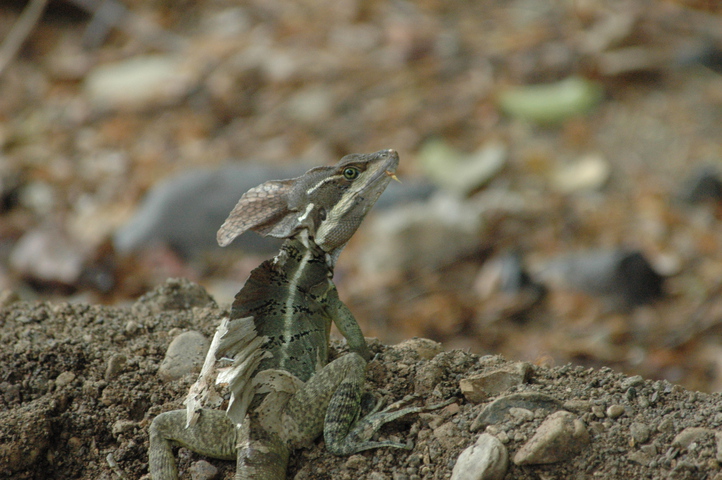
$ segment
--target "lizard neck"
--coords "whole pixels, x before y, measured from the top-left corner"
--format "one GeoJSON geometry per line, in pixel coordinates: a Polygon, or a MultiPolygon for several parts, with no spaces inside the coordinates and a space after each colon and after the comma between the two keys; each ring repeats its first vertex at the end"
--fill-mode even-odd
{"type": "Polygon", "coordinates": [[[307,291],[322,282],[333,277],[334,263],[334,258],[325,252],[309,238],[304,230],[302,235],[298,235],[286,240],[282,245],[279,254],[272,260],[274,267],[284,272],[290,287],[307,291]]]}

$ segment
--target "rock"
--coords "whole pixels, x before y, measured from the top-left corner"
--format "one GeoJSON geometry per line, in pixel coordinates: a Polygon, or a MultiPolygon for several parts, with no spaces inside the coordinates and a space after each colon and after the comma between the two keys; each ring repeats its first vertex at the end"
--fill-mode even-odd
{"type": "Polygon", "coordinates": [[[105,371],[104,378],[106,381],[110,381],[116,378],[124,368],[127,360],[126,356],[122,354],[115,354],[110,357],[105,371]]]}
{"type": "Polygon", "coordinates": [[[590,441],[589,434],[584,423],[573,414],[565,411],[559,411],[549,416],[540,426],[532,438],[524,445],[520,449],[513,458],[514,463],[518,465],[547,464],[567,460],[578,454],[590,441]]]}
{"type": "Polygon", "coordinates": [[[505,477],[508,466],[508,453],[506,447],[497,438],[492,435],[484,433],[480,435],[475,444],[464,450],[459,456],[453,469],[452,473],[451,480],[501,480],[505,477]]]}
{"type": "Polygon", "coordinates": [[[354,470],[358,470],[366,465],[368,461],[363,455],[355,454],[348,457],[346,461],[344,462],[344,466],[348,469],[354,470]]]}
{"type": "Polygon", "coordinates": [[[572,117],[585,114],[591,111],[603,100],[604,94],[602,85],[579,77],[570,77],[556,83],[510,88],[500,94],[497,99],[499,106],[504,113],[513,117],[541,124],[558,124],[572,117]]]}
{"type": "Polygon", "coordinates": [[[119,62],[101,65],[90,71],[85,78],[84,91],[92,106],[99,109],[147,110],[179,102],[198,83],[200,71],[193,73],[182,56],[170,55],[147,55],[133,57],[119,62]]]}
{"type": "Polygon", "coordinates": [[[517,294],[530,287],[537,287],[526,270],[521,254],[517,252],[512,252],[489,260],[485,262],[476,279],[474,285],[474,290],[483,298],[487,298],[497,292],[502,292],[512,294],[517,294]]]}
{"type": "Polygon", "coordinates": [[[54,226],[42,226],[25,233],[15,244],[10,254],[9,261],[10,267],[22,276],[45,282],[57,282],[67,285],[74,285],[80,277],[83,270],[84,256],[78,244],[69,239],[63,230],[54,226]]]}
{"type": "Polygon", "coordinates": [[[649,440],[651,431],[648,425],[638,422],[633,422],[630,426],[630,434],[635,443],[638,444],[644,443],[649,440]]]}
{"type": "Polygon", "coordinates": [[[206,291],[203,287],[183,278],[170,278],[150,292],[139,298],[134,306],[135,309],[143,308],[147,308],[156,313],[164,311],[181,310],[189,310],[195,307],[215,306],[215,302],[206,291]]]}
{"type": "Polygon", "coordinates": [[[513,252],[485,261],[474,282],[473,289],[480,297],[483,306],[478,318],[481,324],[488,324],[504,318],[511,318],[515,320],[522,320],[526,318],[531,310],[546,296],[547,288],[533,280],[524,267],[521,255],[517,252],[513,252]]]}
{"type": "Polygon", "coordinates": [[[117,437],[122,434],[132,430],[138,426],[138,423],[133,421],[127,420],[117,420],[112,426],[111,431],[114,437],[118,438],[117,437]]]}
{"type": "Polygon", "coordinates": [[[653,302],[662,296],[664,278],[655,271],[641,252],[633,250],[613,250],[609,251],[590,251],[561,256],[551,260],[537,273],[540,280],[551,288],[559,288],[578,291],[603,298],[612,308],[623,309],[653,302]]]}
{"type": "Polygon", "coordinates": [[[456,150],[440,139],[433,139],[423,144],[418,154],[421,165],[428,177],[443,188],[460,195],[469,195],[483,186],[502,170],[506,162],[507,156],[507,148],[504,144],[493,142],[485,145],[473,154],[465,154],[456,150]]]}
{"type": "Polygon", "coordinates": [[[214,466],[208,462],[204,460],[200,460],[195,462],[190,466],[189,470],[192,480],[215,480],[218,476],[219,470],[214,466]]]}
{"type": "Polygon", "coordinates": [[[477,431],[487,426],[501,422],[510,409],[515,407],[520,408],[524,408],[533,411],[539,409],[553,412],[560,409],[563,403],[555,398],[542,393],[532,392],[524,392],[508,395],[500,398],[487,405],[479,414],[470,427],[470,431],[477,431]]]}
{"type": "Polygon", "coordinates": [[[672,446],[680,448],[687,449],[694,443],[698,443],[708,436],[710,436],[715,433],[713,430],[707,428],[697,427],[690,427],[686,428],[676,435],[672,442],[672,446]]]}
{"type": "Polygon", "coordinates": [[[429,202],[404,205],[386,211],[378,212],[364,224],[367,238],[383,238],[384,242],[370,242],[360,254],[359,266],[370,275],[409,270],[414,271],[437,268],[479,248],[479,237],[482,225],[480,213],[477,207],[452,196],[437,194],[429,202]]]}
{"type": "Polygon", "coordinates": [[[527,381],[532,370],[531,365],[525,362],[520,362],[509,368],[499,369],[491,372],[473,376],[462,379],[459,383],[460,390],[467,400],[473,403],[478,403],[492,396],[497,395],[508,390],[512,387],[523,383],[527,381]]]}
{"type": "Polygon", "coordinates": [[[415,337],[411,339],[406,340],[392,347],[394,350],[398,350],[404,356],[407,352],[411,353],[411,357],[415,359],[430,360],[443,351],[444,351],[443,345],[441,343],[428,339],[415,337]]]}
{"type": "Polygon", "coordinates": [[[0,308],[4,308],[8,307],[14,303],[20,301],[19,295],[13,290],[6,289],[4,290],[0,290],[0,308]]]}
{"type": "Polygon", "coordinates": [[[616,404],[615,405],[611,405],[607,408],[606,413],[606,414],[609,418],[614,419],[621,417],[625,412],[624,406],[616,404]]]}
{"type": "Polygon", "coordinates": [[[160,366],[158,372],[159,377],[165,381],[169,381],[181,378],[195,370],[200,368],[210,345],[210,343],[202,333],[195,331],[188,331],[176,336],[170,344],[166,353],[165,357],[160,366]]]}
{"type": "Polygon", "coordinates": [[[645,466],[649,466],[653,458],[653,457],[645,452],[641,451],[632,451],[627,454],[627,458],[631,461],[645,466]]]}
{"type": "Polygon", "coordinates": [[[719,172],[717,168],[713,166],[705,166],[692,173],[689,178],[684,181],[680,194],[683,201],[692,204],[707,202],[719,202],[722,198],[722,180],[719,172]]]}
{"type": "Polygon", "coordinates": [[[633,376],[629,377],[622,381],[621,385],[623,389],[628,389],[632,387],[638,387],[645,384],[644,378],[638,374],[633,376]]]}
{"type": "Polygon", "coordinates": [[[662,432],[671,432],[675,430],[675,423],[671,418],[667,417],[661,420],[657,426],[657,431],[662,432]]]}
{"type": "Polygon", "coordinates": [[[65,371],[58,375],[55,380],[55,384],[57,388],[61,388],[68,385],[74,381],[76,377],[76,374],[70,371],[65,371]]]}
{"type": "Polygon", "coordinates": [[[567,194],[578,192],[599,190],[604,186],[609,178],[611,172],[611,168],[609,164],[601,155],[595,154],[590,154],[580,159],[573,163],[565,165],[557,169],[552,175],[551,184],[554,189],[562,193],[567,194]]]}
{"type": "MultiPolygon", "coordinates": [[[[116,232],[113,239],[115,248],[122,253],[136,252],[158,243],[169,245],[185,258],[191,258],[211,249],[219,249],[216,239],[216,232],[237,202],[246,191],[272,178],[283,178],[294,177],[303,173],[303,168],[280,169],[257,165],[229,165],[219,169],[194,169],[168,178],[154,186],[147,194],[132,219],[116,232]]],[[[248,251],[261,252],[276,251],[280,243],[279,239],[265,239],[257,234],[240,236],[232,245],[248,251]]]]}
{"type": "Polygon", "coordinates": [[[604,408],[600,405],[593,405],[591,409],[591,410],[595,417],[601,419],[605,418],[605,412],[604,408]]]}
{"type": "Polygon", "coordinates": [[[534,419],[534,414],[530,409],[515,407],[511,407],[508,412],[510,416],[523,422],[530,421],[534,419]]]}
{"type": "MultiPolygon", "coordinates": [[[[120,253],[127,254],[140,251],[158,244],[168,245],[185,258],[193,258],[205,252],[220,249],[216,240],[216,232],[237,202],[246,191],[270,179],[291,178],[301,175],[306,170],[302,166],[280,167],[249,163],[227,165],[216,169],[193,169],[168,177],[151,188],[130,220],[115,232],[113,239],[115,249],[120,253]]],[[[394,185],[385,192],[375,206],[375,210],[387,208],[391,205],[428,198],[434,188],[427,183],[405,182],[401,185],[394,185]]],[[[251,234],[239,236],[230,246],[249,252],[268,253],[277,251],[282,240],[251,234]]]]}

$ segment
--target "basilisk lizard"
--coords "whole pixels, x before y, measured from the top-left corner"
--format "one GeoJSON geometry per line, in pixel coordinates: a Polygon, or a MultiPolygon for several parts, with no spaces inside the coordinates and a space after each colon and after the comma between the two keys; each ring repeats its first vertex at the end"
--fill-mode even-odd
{"type": "Polygon", "coordinates": [[[198,380],[190,389],[185,409],[162,413],[155,418],[150,428],[149,467],[153,480],[177,479],[177,470],[170,445],[179,444],[206,456],[237,461],[236,480],[284,480],[290,451],[308,445],[323,432],[327,449],[334,454],[346,455],[378,447],[408,448],[406,444],[371,440],[372,435],[384,424],[410,413],[434,409],[445,405],[400,408],[400,402],[380,411],[378,406],[368,415],[359,419],[366,365],[372,356],[353,314],[340,300],[331,276],[340,252],[395,174],[399,158],[393,149],[370,154],[356,154],[343,157],[334,167],[315,167],[296,179],[267,182],[245,193],[218,232],[217,239],[222,247],[247,230],[286,239],[278,255],[254,270],[232,304],[230,318],[224,319],[216,332],[198,380]],[[212,392],[211,378],[215,363],[221,363],[215,383],[228,384],[230,399],[226,412],[201,407],[212,392]],[[327,364],[331,321],[346,338],[350,352],[327,364]]]}

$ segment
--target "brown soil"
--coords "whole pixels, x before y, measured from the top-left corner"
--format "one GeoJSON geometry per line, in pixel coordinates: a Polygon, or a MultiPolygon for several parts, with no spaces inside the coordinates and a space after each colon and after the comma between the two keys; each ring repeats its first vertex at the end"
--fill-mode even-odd
{"type": "MultiPolygon", "coordinates": [[[[0,476],[10,479],[115,479],[121,471],[128,479],[140,478],[147,473],[148,424],[159,412],[182,407],[182,401],[194,375],[166,383],[155,375],[171,338],[189,328],[211,335],[222,312],[196,288],[166,284],[127,308],[79,304],[14,303],[0,311],[0,476]]],[[[692,479],[711,478],[720,472],[714,435],[708,434],[686,449],[672,444],[674,437],[686,427],[720,428],[722,417],[720,395],[691,392],[665,382],[630,379],[609,369],[593,370],[569,365],[555,368],[534,367],[529,381],[478,404],[469,403],[459,392],[459,379],[505,366],[510,363],[497,356],[480,357],[460,350],[445,351],[427,361],[408,343],[391,348],[372,340],[372,350],[379,354],[368,368],[368,389],[390,403],[412,393],[420,395],[416,403],[432,404],[455,396],[459,401],[440,411],[417,415],[389,424],[379,435],[415,443],[412,451],[382,449],[340,458],[326,452],[322,440],[292,456],[288,479],[447,479],[460,452],[476,440],[469,428],[482,409],[496,398],[516,392],[540,392],[564,401],[564,407],[581,417],[591,434],[591,444],[573,459],[555,464],[519,467],[512,463],[506,478],[525,479],[552,478],[687,478],[692,479]],[[643,424],[651,433],[641,442],[630,434],[631,423],[643,424]],[[621,405],[625,412],[616,419],[608,418],[605,412],[610,405],[621,405]]],[[[545,417],[539,411],[530,421],[508,416],[492,427],[495,434],[506,439],[511,458],[545,417]]],[[[202,457],[181,448],[177,456],[183,478],[191,478],[187,470],[202,457]]],[[[221,470],[221,478],[232,479],[233,462],[209,460],[221,470]]],[[[343,354],[343,346],[336,344],[338,354],[343,354]]]]}

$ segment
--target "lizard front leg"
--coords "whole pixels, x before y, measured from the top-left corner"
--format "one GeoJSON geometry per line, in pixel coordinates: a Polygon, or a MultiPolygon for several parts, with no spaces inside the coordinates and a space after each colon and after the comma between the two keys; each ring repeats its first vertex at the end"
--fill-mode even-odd
{"type": "Polygon", "coordinates": [[[293,449],[307,445],[323,432],[327,450],[337,455],[348,455],[370,449],[382,447],[409,448],[406,444],[387,441],[371,441],[371,437],[383,425],[407,414],[426,410],[426,408],[413,407],[400,409],[389,409],[358,419],[361,406],[361,399],[365,377],[366,361],[355,353],[350,353],[331,362],[314,376],[298,391],[290,399],[283,414],[286,427],[285,435],[293,449]]]}

